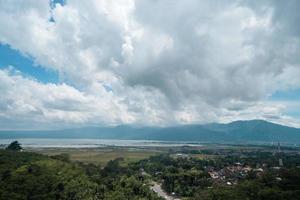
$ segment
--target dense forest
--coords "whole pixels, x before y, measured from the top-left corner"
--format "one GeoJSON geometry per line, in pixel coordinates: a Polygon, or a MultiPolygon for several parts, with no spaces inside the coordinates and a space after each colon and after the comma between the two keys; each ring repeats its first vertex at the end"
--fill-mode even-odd
{"type": "Polygon", "coordinates": [[[26,152],[19,152],[7,150],[0,150],[0,199],[3,200],[42,200],[62,199],[75,200],[86,200],[99,199],[108,200],[141,199],[160,200],[144,183],[137,173],[129,170],[128,166],[121,166],[122,158],[109,162],[106,167],[102,169],[94,165],[87,165],[79,163],[74,163],[70,162],[67,155],[53,156],[52,157],[26,152]]]}

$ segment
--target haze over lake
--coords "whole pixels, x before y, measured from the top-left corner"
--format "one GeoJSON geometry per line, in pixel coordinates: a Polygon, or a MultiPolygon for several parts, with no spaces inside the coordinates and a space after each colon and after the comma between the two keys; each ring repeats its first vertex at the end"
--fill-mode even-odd
{"type": "MultiPolygon", "coordinates": [[[[98,139],[56,139],[34,138],[30,138],[21,139],[23,138],[17,140],[22,144],[22,146],[26,148],[92,148],[112,146],[127,147],[155,147],[155,146],[160,147],[167,147],[184,146],[188,145],[189,146],[204,146],[196,143],[186,142],[170,142],[162,141],[140,140],[120,140],[98,139]]],[[[9,139],[0,139],[0,144],[8,144],[13,140],[9,139]]]]}

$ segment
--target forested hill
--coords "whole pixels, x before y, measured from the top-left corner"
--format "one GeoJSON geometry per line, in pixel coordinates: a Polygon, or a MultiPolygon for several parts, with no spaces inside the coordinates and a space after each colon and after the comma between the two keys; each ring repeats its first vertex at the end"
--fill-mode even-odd
{"type": "Polygon", "coordinates": [[[0,131],[0,138],[5,138],[9,139],[14,138],[87,138],[110,139],[120,139],[143,140],[181,141],[217,142],[234,143],[241,143],[246,142],[250,143],[261,142],[278,142],[294,144],[300,144],[300,129],[285,126],[261,120],[252,120],[248,121],[237,121],[226,124],[221,124],[217,123],[201,125],[186,125],[170,127],[139,127],[127,126],[103,127],[89,127],[73,129],[44,131],[0,131]]]}
{"type": "Polygon", "coordinates": [[[147,199],[152,200],[161,200],[150,188],[145,186],[145,182],[138,178],[139,171],[130,172],[122,158],[111,161],[103,168],[93,164],[86,164],[78,162],[71,162],[68,155],[64,154],[51,156],[42,155],[28,152],[20,152],[9,150],[0,150],[0,200],[19,200],[23,199],[38,200],[51,200],[55,199],[60,200],[124,200],[128,199],[137,200],[147,199]],[[123,162],[121,167],[121,162],[123,162]]]}

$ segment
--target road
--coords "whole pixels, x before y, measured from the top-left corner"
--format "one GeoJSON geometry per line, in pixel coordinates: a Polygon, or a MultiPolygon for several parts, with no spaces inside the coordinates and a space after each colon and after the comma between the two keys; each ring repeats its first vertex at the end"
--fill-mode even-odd
{"type": "Polygon", "coordinates": [[[153,186],[150,187],[152,191],[153,190],[155,193],[159,194],[157,195],[167,200],[181,200],[178,198],[174,198],[174,197],[169,195],[165,192],[163,190],[161,187],[161,185],[155,182],[152,182],[153,186]]]}

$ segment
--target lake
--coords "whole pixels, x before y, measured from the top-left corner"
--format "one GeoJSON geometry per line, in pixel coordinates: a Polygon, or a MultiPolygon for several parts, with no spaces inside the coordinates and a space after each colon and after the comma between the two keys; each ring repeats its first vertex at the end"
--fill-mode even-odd
{"type": "Polygon", "coordinates": [[[189,146],[203,146],[202,144],[193,142],[183,142],[177,141],[179,142],[169,141],[171,142],[165,141],[140,140],[121,140],[99,139],[61,139],[31,138],[22,138],[18,139],[0,139],[0,144],[6,145],[10,143],[15,140],[19,141],[23,147],[28,148],[93,148],[111,146],[127,147],[131,146],[136,147],[164,147],[189,146]]]}

